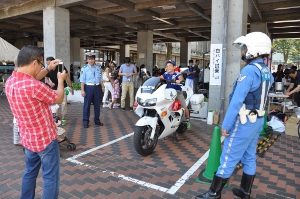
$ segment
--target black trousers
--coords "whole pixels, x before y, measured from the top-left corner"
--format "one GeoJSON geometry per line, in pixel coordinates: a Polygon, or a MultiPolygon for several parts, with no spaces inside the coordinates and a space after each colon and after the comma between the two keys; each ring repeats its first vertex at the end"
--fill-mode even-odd
{"type": "Polygon", "coordinates": [[[296,92],[295,94],[294,92],[294,100],[297,104],[298,107],[300,107],[300,92],[296,92]]]}
{"type": "Polygon", "coordinates": [[[209,81],[208,83],[204,83],[204,89],[209,90],[209,81]]]}

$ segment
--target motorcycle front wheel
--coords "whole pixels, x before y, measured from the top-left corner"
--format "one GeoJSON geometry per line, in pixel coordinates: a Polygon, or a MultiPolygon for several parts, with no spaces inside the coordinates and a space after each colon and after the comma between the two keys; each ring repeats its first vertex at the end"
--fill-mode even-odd
{"type": "Polygon", "coordinates": [[[156,133],[153,139],[154,140],[150,139],[152,128],[149,126],[138,126],[135,128],[134,135],[134,147],[138,154],[145,156],[150,155],[154,150],[156,146],[158,141],[158,137],[156,133]]]}

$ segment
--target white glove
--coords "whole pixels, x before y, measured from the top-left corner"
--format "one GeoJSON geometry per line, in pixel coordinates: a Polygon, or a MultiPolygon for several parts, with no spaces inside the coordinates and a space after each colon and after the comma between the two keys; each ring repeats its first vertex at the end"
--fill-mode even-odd
{"type": "Polygon", "coordinates": [[[247,114],[248,116],[249,110],[246,110],[246,107],[244,103],[239,112],[239,114],[241,123],[244,124],[247,122],[247,116],[246,118],[247,114]]]}

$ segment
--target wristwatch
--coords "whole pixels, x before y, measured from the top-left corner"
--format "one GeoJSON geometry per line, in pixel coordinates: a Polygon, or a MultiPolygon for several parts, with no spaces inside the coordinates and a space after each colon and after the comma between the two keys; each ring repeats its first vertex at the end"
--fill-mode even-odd
{"type": "Polygon", "coordinates": [[[47,65],[46,64],[45,69],[48,71],[46,72],[50,72],[50,71],[47,65]]]}

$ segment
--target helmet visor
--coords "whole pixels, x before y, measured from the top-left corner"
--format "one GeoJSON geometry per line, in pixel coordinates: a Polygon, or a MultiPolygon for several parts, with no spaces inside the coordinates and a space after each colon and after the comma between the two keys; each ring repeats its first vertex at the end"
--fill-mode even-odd
{"type": "Polygon", "coordinates": [[[233,47],[234,46],[237,48],[241,49],[247,46],[243,43],[233,43],[233,47]]]}
{"type": "Polygon", "coordinates": [[[237,38],[233,43],[234,46],[238,48],[240,48],[245,45],[246,45],[246,37],[244,36],[240,36],[242,37],[237,38]]]}

